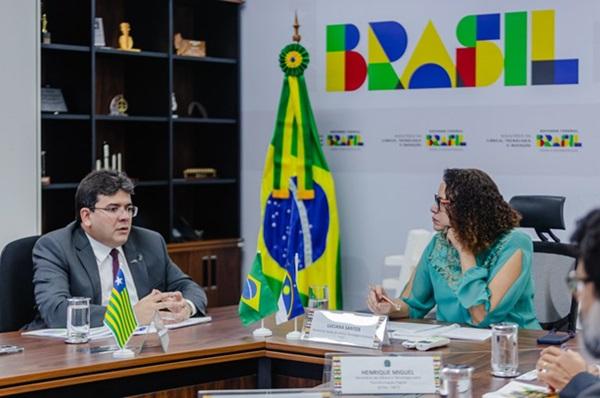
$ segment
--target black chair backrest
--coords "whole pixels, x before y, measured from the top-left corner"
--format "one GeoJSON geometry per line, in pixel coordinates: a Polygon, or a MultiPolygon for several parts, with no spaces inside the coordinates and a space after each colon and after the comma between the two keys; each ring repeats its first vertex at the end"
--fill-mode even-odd
{"type": "Polygon", "coordinates": [[[534,242],[533,267],[532,271],[535,283],[536,293],[534,301],[536,306],[536,314],[542,327],[547,330],[567,330],[574,331],[576,327],[577,303],[573,297],[566,283],[566,279],[570,271],[576,268],[577,250],[574,245],[554,242],[539,242],[534,242]]]}
{"type": "Polygon", "coordinates": [[[563,212],[565,197],[560,196],[540,195],[530,195],[528,196],[516,196],[510,199],[510,205],[522,215],[520,226],[526,228],[534,228],[541,241],[548,241],[548,238],[543,233],[547,233],[556,243],[561,241],[552,233],[551,229],[557,229],[564,230],[565,228],[563,212]]]}
{"type": "Polygon", "coordinates": [[[577,255],[576,247],[569,244],[561,243],[559,238],[553,233],[552,229],[565,229],[563,213],[565,198],[560,196],[530,195],[532,196],[516,196],[510,199],[509,204],[522,214],[521,227],[535,229],[540,241],[533,241],[533,250],[532,273],[535,284],[535,299],[536,315],[543,328],[547,330],[575,330],[577,309],[577,303],[573,298],[566,284],[566,278],[569,272],[575,268],[577,255]],[[550,241],[546,235],[550,236],[550,241]]]}
{"type": "Polygon", "coordinates": [[[18,330],[25,325],[33,320],[36,313],[34,293],[33,290],[33,273],[32,250],[39,237],[40,236],[32,236],[13,241],[5,246],[0,256],[0,301],[0,332],[5,332],[18,330]]]}

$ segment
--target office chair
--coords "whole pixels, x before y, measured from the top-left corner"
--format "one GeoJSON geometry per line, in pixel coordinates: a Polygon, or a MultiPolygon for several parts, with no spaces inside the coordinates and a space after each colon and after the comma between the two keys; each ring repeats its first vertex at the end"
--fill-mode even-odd
{"type": "Polygon", "coordinates": [[[400,296],[411,276],[414,269],[418,263],[425,248],[433,236],[433,232],[423,229],[413,229],[409,231],[405,246],[404,254],[400,255],[389,255],[384,258],[384,266],[391,267],[397,272],[396,277],[383,279],[382,286],[391,296],[396,297],[400,296]]]}
{"type": "Polygon", "coordinates": [[[18,330],[25,325],[33,320],[36,313],[34,293],[33,290],[33,273],[32,250],[39,237],[40,236],[32,236],[13,241],[5,246],[0,256],[0,332],[5,332],[18,330]]]}
{"type": "Polygon", "coordinates": [[[563,211],[565,198],[560,196],[531,195],[533,196],[516,196],[510,199],[509,204],[522,215],[520,226],[524,228],[534,228],[540,241],[533,241],[533,250],[532,271],[535,287],[535,297],[536,317],[545,330],[563,330],[574,331],[576,326],[577,304],[565,282],[568,273],[576,267],[577,251],[574,245],[564,243],[551,231],[558,229],[565,230],[563,211]]]}

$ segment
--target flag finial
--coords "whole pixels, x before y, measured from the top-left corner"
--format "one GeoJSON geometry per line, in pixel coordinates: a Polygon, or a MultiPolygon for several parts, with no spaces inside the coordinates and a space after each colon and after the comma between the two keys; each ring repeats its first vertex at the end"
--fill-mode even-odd
{"type": "Polygon", "coordinates": [[[301,39],[301,35],[299,33],[299,28],[300,26],[298,21],[297,10],[295,13],[294,23],[293,28],[294,26],[294,34],[292,38],[293,41],[297,43],[299,43],[301,39]]]}

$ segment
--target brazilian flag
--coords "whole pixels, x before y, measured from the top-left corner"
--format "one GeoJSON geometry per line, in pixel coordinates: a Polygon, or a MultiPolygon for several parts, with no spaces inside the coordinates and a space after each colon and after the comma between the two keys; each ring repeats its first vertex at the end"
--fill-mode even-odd
{"type": "MultiPolygon", "coordinates": [[[[261,188],[261,223],[257,245],[257,257],[247,281],[262,280],[256,278],[257,264],[267,284],[259,289],[262,296],[268,290],[276,309],[280,297],[285,304],[289,319],[298,314],[297,303],[307,304],[309,285],[326,285],[329,289],[329,309],[342,309],[342,299],[339,226],[334,182],[322,150],[303,74],[309,62],[309,54],[300,44],[295,43],[286,46],[280,53],[280,66],[285,73],[275,129],[266,157],[261,188]]],[[[240,316],[245,324],[258,320],[274,312],[273,308],[261,297],[257,308],[250,307],[244,292],[240,301],[240,316]],[[250,308],[255,312],[254,316],[249,316],[250,308]]]]}

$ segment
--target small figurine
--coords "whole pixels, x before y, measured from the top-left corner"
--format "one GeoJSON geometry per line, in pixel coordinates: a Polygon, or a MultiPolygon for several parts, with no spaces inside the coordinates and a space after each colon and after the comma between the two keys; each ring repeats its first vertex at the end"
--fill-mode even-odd
{"type": "Polygon", "coordinates": [[[119,49],[129,51],[140,51],[140,49],[133,48],[133,39],[129,33],[131,29],[129,22],[123,22],[119,24],[122,35],[119,38],[119,49]]]}
{"type": "Polygon", "coordinates": [[[51,35],[50,33],[47,29],[48,22],[46,13],[44,13],[41,20],[42,26],[42,43],[45,44],[51,44],[51,35]]]}
{"type": "Polygon", "coordinates": [[[114,96],[111,101],[109,107],[111,116],[128,116],[126,112],[128,108],[128,104],[123,95],[119,94],[114,96]]]}
{"type": "Polygon", "coordinates": [[[187,56],[206,57],[206,45],[205,41],[191,40],[183,38],[179,32],[174,35],[174,46],[176,50],[177,55],[187,56]]]}
{"type": "Polygon", "coordinates": [[[178,117],[177,112],[178,106],[174,92],[172,92],[171,97],[171,104],[172,118],[176,118],[178,117]]]}

